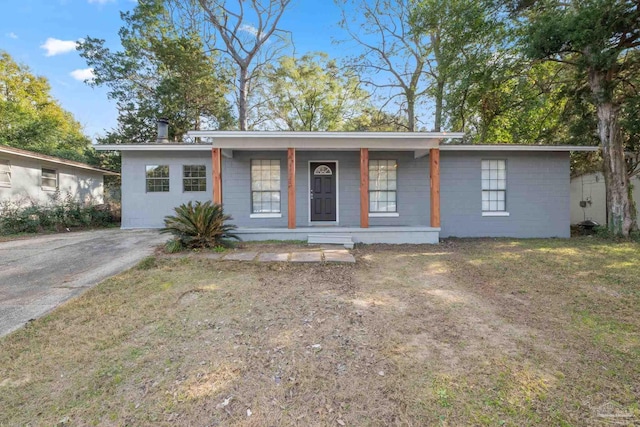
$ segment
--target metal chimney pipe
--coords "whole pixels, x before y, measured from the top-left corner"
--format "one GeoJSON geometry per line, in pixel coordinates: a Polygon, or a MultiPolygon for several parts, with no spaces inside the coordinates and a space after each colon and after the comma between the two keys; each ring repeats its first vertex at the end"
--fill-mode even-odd
{"type": "Polygon", "coordinates": [[[156,142],[160,144],[164,144],[169,143],[168,132],[168,128],[169,122],[167,118],[160,118],[158,119],[157,120],[157,140],[156,142]]]}

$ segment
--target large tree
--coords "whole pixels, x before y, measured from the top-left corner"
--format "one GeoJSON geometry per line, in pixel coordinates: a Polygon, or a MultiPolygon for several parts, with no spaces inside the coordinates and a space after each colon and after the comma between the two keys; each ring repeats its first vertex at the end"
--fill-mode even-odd
{"type": "Polygon", "coordinates": [[[527,32],[524,38],[525,50],[531,57],[555,61],[574,66],[591,93],[591,99],[596,111],[598,136],[602,150],[603,168],[606,183],[609,229],[615,234],[627,236],[636,225],[632,213],[629,192],[629,181],[625,159],[625,147],[620,121],[621,107],[624,103],[624,91],[620,89],[640,70],[637,51],[640,46],[640,9],[637,1],[623,0],[586,0],[569,2],[556,0],[529,1],[517,5],[517,9],[527,20],[527,32]]]}
{"type": "Polygon", "coordinates": [[[208,128],[228,129],[234,124],[230,106],[226,98],[232,89],[230,72],[222,66],[216,54],[207,52],[205,38],[198,23],[182,21],[182,26],[174,25],[173,15],[162,0],[140,1],[133,11],[120,14],[124,24],[119,32],[122,51],[114,51],[106,47],[104,40],[88,37],[79,47],[80,52],[94,72],[95,78],[86,83],[95,86],[105,86],[109,88],[109,97],[116,101],[119,109],[118,128],[108,133],[102,142],[119,143],[141,143],[155,140],[155,122],[160,115],[170,120],[170,140],[181,140],[187,131],[208,128]]]}
{"type": "Polygon", "coordinates": [[[280,28],[280,20],[291,0],[165,0],[179,12],[180,25],[196,22],[201,26],[201,34],[212,37],[209,47],[211,52],[221,52],[234,68],[235,74],[235,91],[239,126],[240,130],[248,130],[254,125],[249,121],[257,102],[256,89],[260,74],[265,67],[280,56],[283,50],[290,45],[290,37],[288,32],[280,28]]]}
{"type": "Polygon", "coordinates": [[[369,95],[361,89],[358,77],[350,70],[341,67],[324,52],[314,54],[307,54],[299,58],[291,57],[284,57],[279,60],[277,65],[269,65],[264,72],[263,79],[265,83],[262,87],[265,111],[262,115],[266,120],[262,127],[294,131],[334,131],[343,130],[348,122],[359,116],[367,105],[369,95]]]}
{"type": "Polygon", "coordinates": [[[340,24],[361,51],[351,59],[350,65],[362,78],[363,83],[372,89],[375,94],[382,99],[381,109],[389,111],[390,104],[396,103],[398,107],[397,111],[403,113],[397,122],[406,125],[405,130],[412,131],[417,130],[419,119],[417,111],[429,91],[428,75],[425,73],[430,47],[427,37],[421,33],[413,31],[410,20],[413,0],[335,0],[343,6],[343,17],[340,24]]]}
{"type": "Polygon", "coordinates": [[[84,135],[82,127],[74,118],[71,113],[63,109],[50,93],[50,85],[45,77],[34,75],[28,67],[14,61],[8,53],[0,51],[0,144],[34,151],[80,161],[87,161],[91,154],[91,145],[89,139],[84,135]]]}

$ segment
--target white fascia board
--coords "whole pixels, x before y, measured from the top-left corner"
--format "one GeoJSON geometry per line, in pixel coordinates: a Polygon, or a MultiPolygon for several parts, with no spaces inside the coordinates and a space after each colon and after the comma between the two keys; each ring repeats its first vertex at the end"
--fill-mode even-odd
{"type": "Polygon", "coordinates": [[[525,145],[503,144],[484,145],[480,144],[474,145],[465,145],[461,144],[457,145],[448,145],[444,144],[439,147],[441,151],[525,151],[558,152],[574,151],[593,152],[598,151],[600,148],[596,146],[584,146],[562,145],[525,145]]]}
{"type": "Polygon", "coordinates": [[[244,138],[259,139],[280,139],[285,138],[300,139],[375,139],[462,139],[465,134],[461,132],[301,132],[279,131],[191,131],[186,134],[193,138],[244,139],[244,138]]]}
{"type": "Polygon", "coordinates": [[[214,143],[187,144],[131,144],[101,145],[94,146],[99,151],[209,151],[213,148],[220,148],[226,150],[246,151],[250,150],[261,151],[286,151],[289,147],[302,151],[317,151],[321,150],[332,151],[353,151],[366,148],[376,151],[399,151],[406,150],[411,151],[438,148],[440,141],[432,139],[421,140],[415,139],[392,139],[384,140],[380,139],[360,140],[314,139],[293,139],[289,138],[275,139],[269,139],[235,138],[227,140],[218,138],[214,143]]]}
{"type": "Polygon", "coordinates": [[[100,144],[93,147],[98,151],[211,151],[212,147],[210,144],[100,144]]]}

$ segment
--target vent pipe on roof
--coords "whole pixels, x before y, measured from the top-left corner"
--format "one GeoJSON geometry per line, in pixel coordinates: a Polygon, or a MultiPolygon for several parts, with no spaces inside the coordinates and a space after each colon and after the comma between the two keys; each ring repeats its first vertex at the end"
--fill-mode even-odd
{"type": "Polygon", "coordinates": [[[157,121],[157,143],[164,144],[169,143],[168,132],[168,127],[169,123],[168,119],[164,118],[159,118],[157,121]]]}

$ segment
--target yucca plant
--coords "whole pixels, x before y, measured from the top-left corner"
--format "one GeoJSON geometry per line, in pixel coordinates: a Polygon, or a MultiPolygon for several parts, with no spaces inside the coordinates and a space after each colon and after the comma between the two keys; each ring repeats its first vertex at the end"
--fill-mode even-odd
{"type": "Polygon", "coordinates": [[[208,248],[213,248],[219,246],[228,246],[231,240],[241,240],[238,236],[233,234],[233,230],[237,229],[236,225],[226,223],[227,221],[232,220],[231,216],[224,214],[222,206],[218,204],[214,204],[209,201],[203,203],[198,201],[193,205],[192,201],[175,208],[176,216],[166,216],[164,220],[165,226],[160,232],[174,235],[176,241],[180,243],[183,247],[191,249],[208,248]]]}

